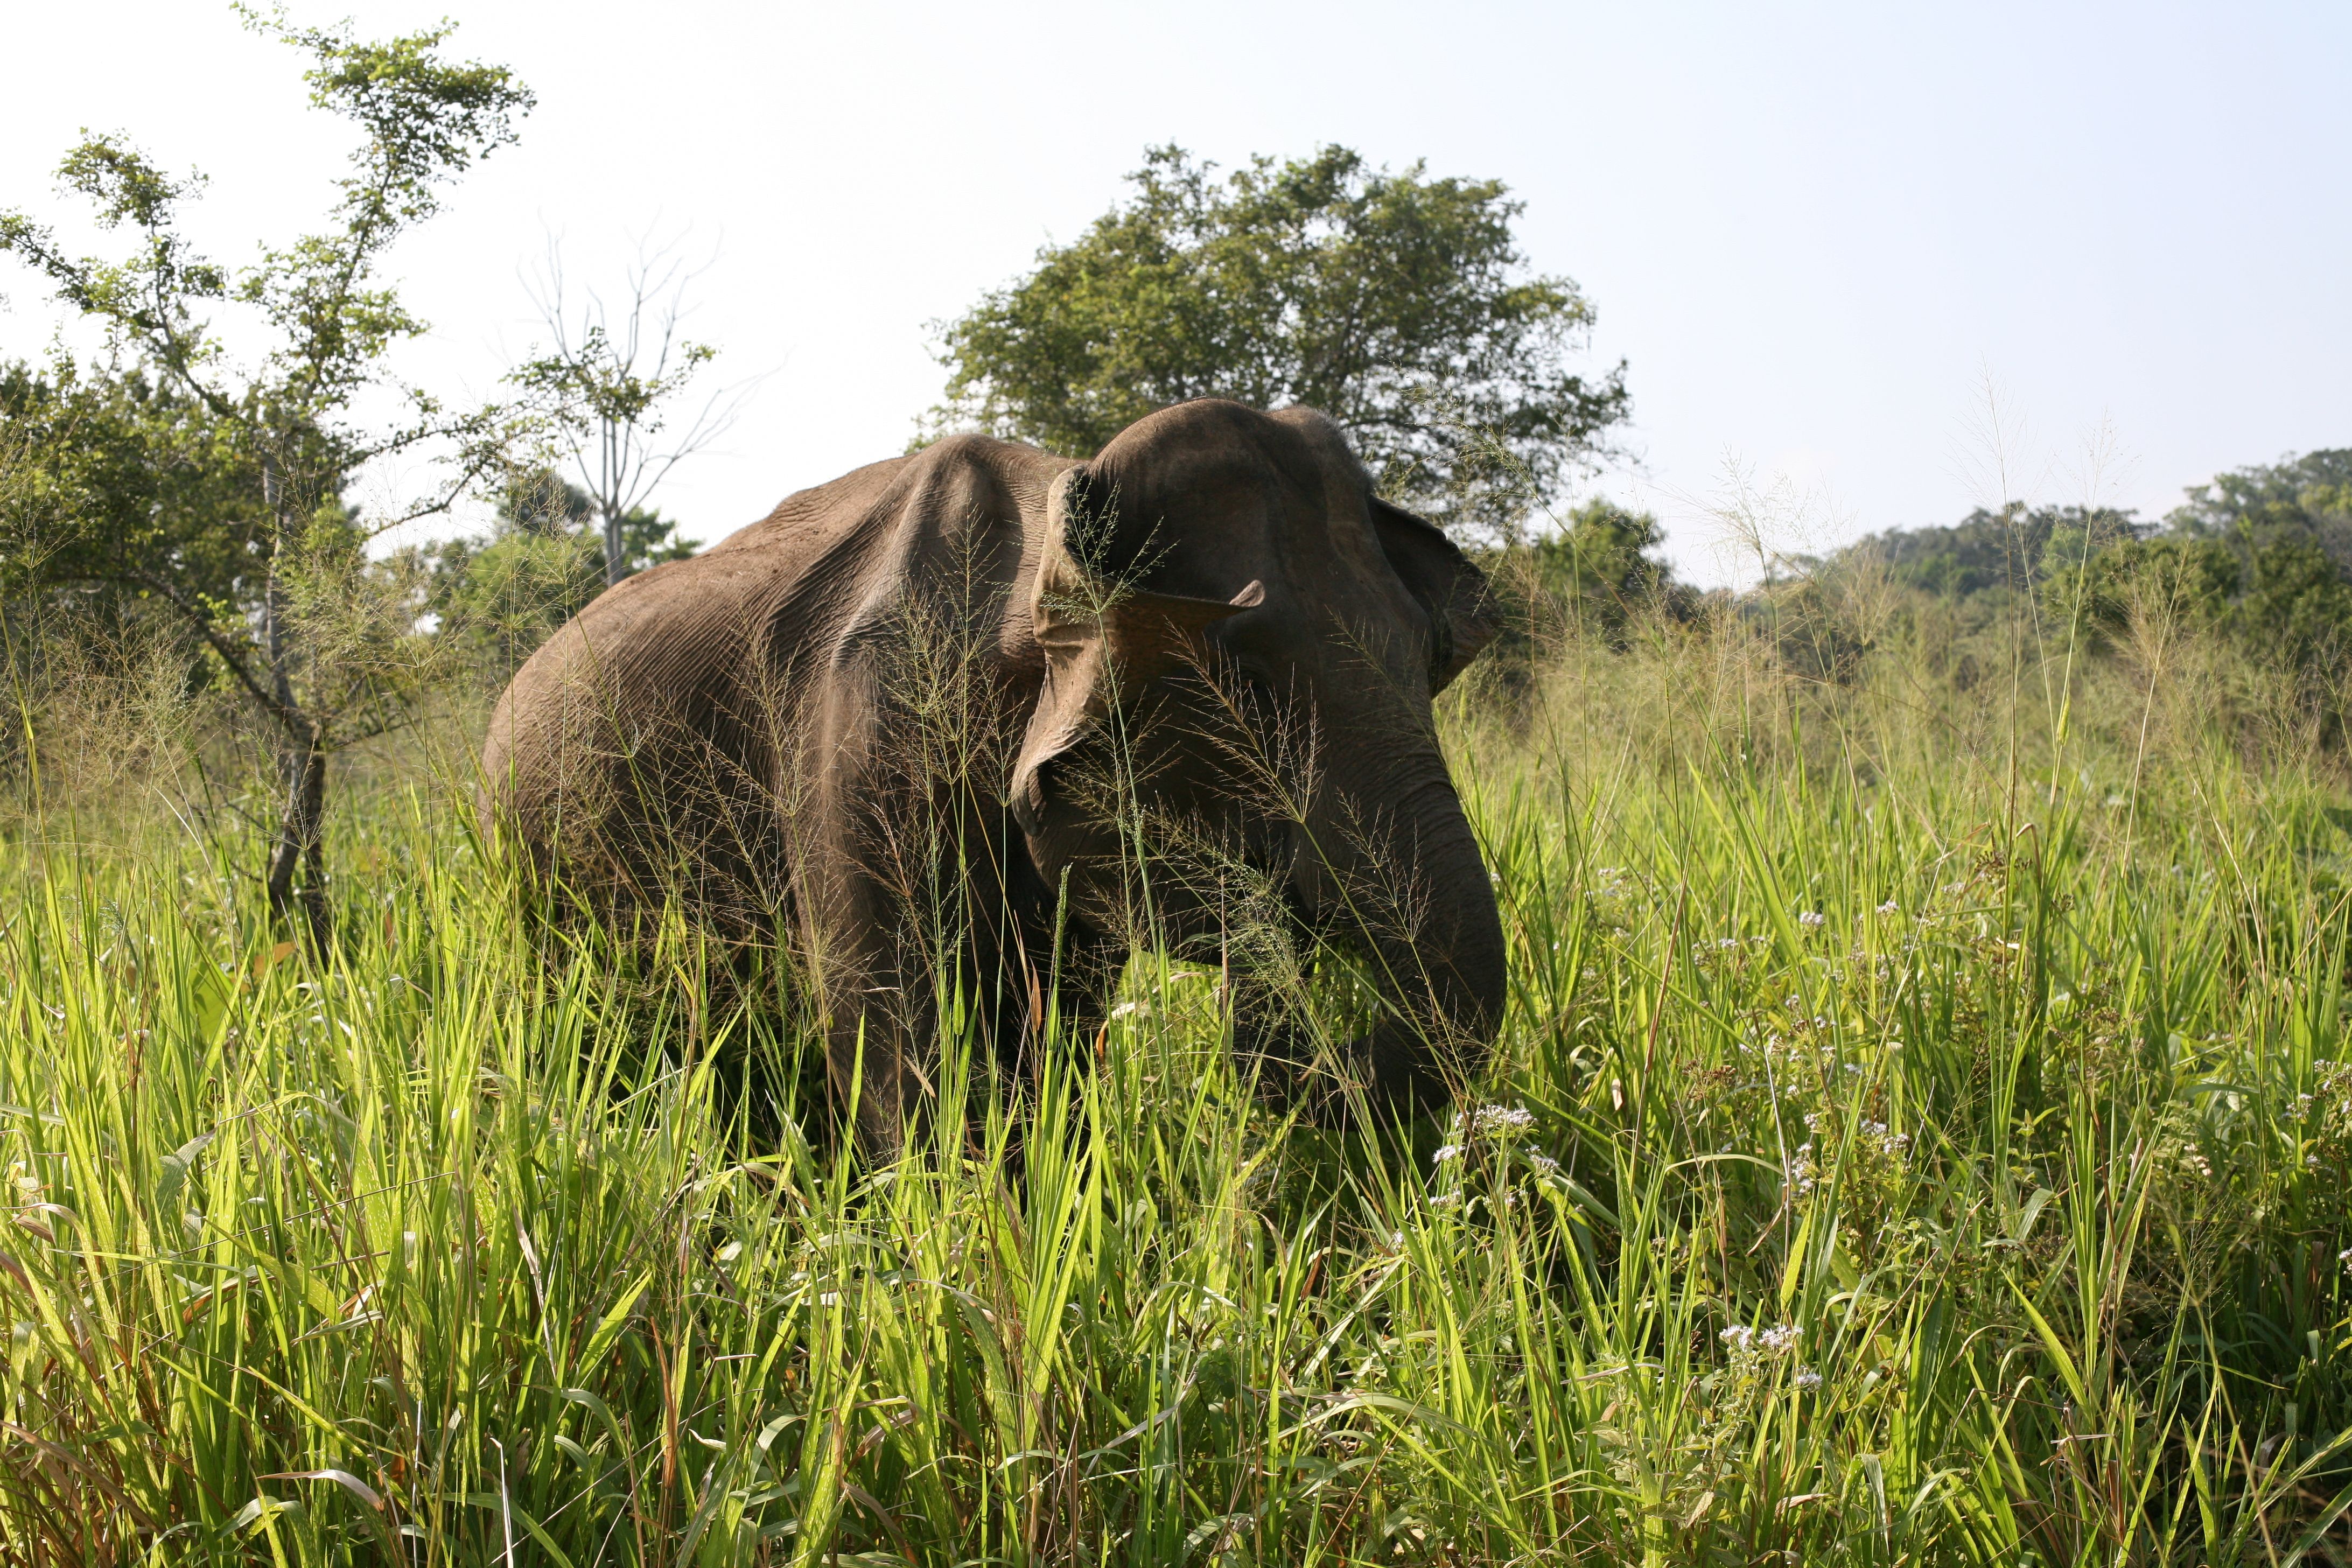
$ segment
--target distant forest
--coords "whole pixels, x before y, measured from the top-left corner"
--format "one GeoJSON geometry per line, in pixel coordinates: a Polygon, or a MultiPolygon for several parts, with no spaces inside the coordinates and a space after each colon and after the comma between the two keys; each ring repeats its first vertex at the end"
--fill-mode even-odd
{"type": "Polygon", "coordinates": [[[1996,601],[2031,593],[2054,596],[2107,630],[2118,630],[2136,614],[2160,607],[2182,619],[2237,635],[2274,653],[2307,660],[2352,634],[2352,448],[2331,448],[2227,472],[2189,492],[2186,502],[2156,523],[2125,510],[2014,505],[1995,512],[1979,509],[1954,526],[1888,531],[1864,538],[1837,553],[1838,564],[1877,563],[1897,584],[1939,599],[1996,601]]]}

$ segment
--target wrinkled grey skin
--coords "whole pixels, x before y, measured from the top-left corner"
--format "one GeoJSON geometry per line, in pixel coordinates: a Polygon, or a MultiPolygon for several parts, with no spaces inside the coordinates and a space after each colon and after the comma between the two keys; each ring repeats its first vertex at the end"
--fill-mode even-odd
{"type": "Polygon", "coordinates": [[[887,1152],[930,1090],[940,992],[960,986],[999,1062],[1013,1067],[1053,1002],[1067,1022],[1093,1018],[1139,929],[1234,969],[1236,1043],[1280,1056],[1292,1047],[1226,935],[1253,880],[1282,925],[1334,939],[1361,954],[1387,1005],[1348,1056],[1378,1112],[1433,1108],[1491,1042],[1504,1002],[1504,947],[1491,887],[1433,732],[1431,700],[1485,645],[1484,578],[1436,529],[1376,500],[1338,429],[1321,415],[1202,400],[1140,419],[1085,464],[980,437],[957,437],[802,493],[703,554],[631,577],[598,598],[527,662],[498,705],[484,755],[486,816],[579,897],[640,908],[678,890],[717,924],[790,932],[816,975],[836,1093],[855,1088],[862,1137],[887,1152]]]}

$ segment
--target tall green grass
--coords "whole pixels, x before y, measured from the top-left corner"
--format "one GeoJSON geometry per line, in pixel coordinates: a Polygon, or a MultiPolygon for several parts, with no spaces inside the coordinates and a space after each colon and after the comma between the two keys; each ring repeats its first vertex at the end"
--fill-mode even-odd
{"type": "Polygon", "coordinates": [[[1464,727],[1457,750],[1513,946],[1510,1007],[1496,1063],[1455,1123],[1366,1147],[1285,1124],[1252,1093],[1223,1050],[1216,975],[1145,955],[1099,1037],[1061,1041],[1035,1103],[1017,1113],[951,1049],[929,1140],[875,1170],[828,1132],[791,1006],[719,1007],[683,931],[649,951],[535,932],[456,806],[431,791],[385,792],[338,844],[340,941],[315,962],[268,927],[230,840],[163,831],[104,847],[35,822],[13,844],[0,938],[0,1556],[16,1563],[2261,1563],[2344,1559],[2352,1457],[2346,1262],[2352,1229],[2346,799],[2312,770],[2260,766],[2185,721],[2158,749],[2125,703],[2104,742],[2034,719],[2033,699],[1927,696],[1904,679],[1767,690],[1696,644],[1570,665],[1517,729],[1464,727]]]}

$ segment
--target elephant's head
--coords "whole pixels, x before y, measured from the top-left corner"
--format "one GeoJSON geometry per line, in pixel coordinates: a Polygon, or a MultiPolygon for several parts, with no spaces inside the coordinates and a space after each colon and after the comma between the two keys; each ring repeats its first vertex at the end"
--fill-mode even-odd
{"type": "Polygon", "coordinates": [[[1097,921],[1134,910],[1142,894],[1160,930],[1196,942],[1218,934],[1226,882],[1172,870],[1151,851],[1155,834],[1186,837],[1205,860],[1246,865],[1277,890],[1289,914],[1362,952],[1383,996],[1383,1013],[1354,1051],[1376,1100],[1397,1109],[1436,1104],[1446,1092],[1445,1068],[1475,1057],[1492,1038],[1503,1004],[1505,952],[1491,887],[1433,731],[1432,700],[1490,639],[1483,576],[1436,528],[1377,499],[1335,425],[1310,410],[1267,414],[1210,399],[1169,408],[1136,423],[1056,483],[1048,508],[1030,606],[1047,671],[1012,779],[1013,810],[1041,872],[1097,921]]]}

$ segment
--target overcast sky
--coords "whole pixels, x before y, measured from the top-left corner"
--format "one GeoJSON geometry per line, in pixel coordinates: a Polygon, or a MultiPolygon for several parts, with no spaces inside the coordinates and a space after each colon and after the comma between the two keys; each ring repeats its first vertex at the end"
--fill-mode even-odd
{"type": "MultiPolygon", "coordinates": [[[[721,348],[716,377],[767,376],[723,448],[677,470],[658,502],[704,540],[758,518],[785,493],[899,449],[942,384],[929,331],[1117,201],[1145,145],[1173,141],[1222,163],[1341,142],[1381,163],[1507,181],[1527,206],[1518,233],[1534,267],[1576,279],[1599,311],[1594,363],[1629,363],[1634,455],[1594,487],[1659,510],[1683,569],[1704,581],[1727,574],[1706,511],[1730,465],[1783,489],[1798,544],[1953,520],[1998,494],[1981,389],[1999,387],[2009,493],[2066,501],[2087,490],[2156,515],[2215,470],[2352,440],[2352,5],[845,5],[369,0],[292,7],[296,17],[389,33],[457,13],[456,51],[511,64],[541,98],[520,144],[496,154],[395,257],[410,300],[436,328],[413,367],[451,392],[482,391],[536,339],[524,273],[558,235],[573,286],[617,284],[637,235],[677,236],[704,258],[691,331],[721,348]],[[2113,457],[2085,476],[2084,445],[2104,424],[2113,457]]],[[[190,225],[218,259],[236,261],[315,221],[349,146],[338,121],[305,108],[297,58],[203,0],[115,0],[105,7],[16,6],[0,121],[0,204],[61,218],[53,163],[82,127],[123,131],[166,163],[212,178],[190,225]]],[[[57,318],[37,280],[0,262],[0,353],[38,353],[57,318]]]]}

